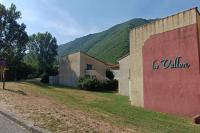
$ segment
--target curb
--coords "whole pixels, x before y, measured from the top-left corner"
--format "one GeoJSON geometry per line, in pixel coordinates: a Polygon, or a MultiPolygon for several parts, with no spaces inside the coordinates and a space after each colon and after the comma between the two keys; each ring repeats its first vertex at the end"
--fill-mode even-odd
{"type": "Polygon", "coordinates": [[[0,110],[0,114],[4,116],[10,120],[13,121],[19,125],[23,127],[29,131],[33,133],[50,133],[40,128],[36,127],[34,127],[34,126],[30,124],[26,124],[26,122],[21,120],[19,120],[19,118],[14,117],[9,113],[5,113],[5,111],[0,110]]]}

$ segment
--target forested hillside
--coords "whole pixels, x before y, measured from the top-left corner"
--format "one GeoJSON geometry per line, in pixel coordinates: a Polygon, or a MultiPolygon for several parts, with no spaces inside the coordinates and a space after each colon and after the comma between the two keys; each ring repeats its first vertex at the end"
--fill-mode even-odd
{"type": "Polygon", "coordinates": [[[124,23],[119,24],[114,26],[109,29],[102,32],[97,33],[93,34],[90,34],[86,36],[76,39],[75,40],[59,46],[58,50],[59,56],[60,56],[72,53],[78,51],[83,51],[89,54],[90,55],[108,63],[116,63],[118,58],[128,53],[129,51],[129,29],[148,23],[152,21],[153,20],[149,20],[138,18],[137,19],[133,19],[124,23]]]}

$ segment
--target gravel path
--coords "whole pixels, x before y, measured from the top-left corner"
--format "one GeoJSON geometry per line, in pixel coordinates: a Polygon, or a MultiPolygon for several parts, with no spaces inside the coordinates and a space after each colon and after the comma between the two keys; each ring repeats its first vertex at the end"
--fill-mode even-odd
{"type": "Polygon", "coordinates": [[[29,133],[29,131],[28,131],[22,127],[12,121],[8,119],[4,116],[0,115],[0,133],[29,133]]]}

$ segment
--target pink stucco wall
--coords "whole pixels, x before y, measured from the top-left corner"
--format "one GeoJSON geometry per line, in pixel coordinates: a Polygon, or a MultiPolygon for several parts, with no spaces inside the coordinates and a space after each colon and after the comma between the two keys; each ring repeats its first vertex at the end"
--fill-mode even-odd
{"type": "Polygon", "coordinates": [[[191,25],[169,31],[151,36],[145,43],[143,47],[143,58],[144,96],[144,107],[147,108],[158,111],[171,113],[181,115],[185,115],[192,116],[196,114],[200,113],[200,82],[199,51],[198,32],[196,24],[191,25]],[[161,64],[161,59],[170,59],[174,62],[175,57],[180,57],[180,63],[187,63],[190,65],[186,65],[186,68],[163,68],[161,64]],[[155,61],[159,65],[159,69],[153,69],[151,64],[155,61]]]}

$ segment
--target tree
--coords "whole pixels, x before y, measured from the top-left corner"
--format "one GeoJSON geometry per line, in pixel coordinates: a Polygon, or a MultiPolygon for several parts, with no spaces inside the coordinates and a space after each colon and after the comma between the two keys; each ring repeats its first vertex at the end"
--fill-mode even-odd
{"type": "Polygon", "coordinates": [[[25,54],[26,49],[26,45],[28,41],[28,36],[25,30],[26,29],[26,25],[23,23],[19,24],[17,20],[20,19],[21,15],[21,12],[16,10],[16,7],[13,3],[7,10],[6,7],[4,5],[0,4],[0,58],[4,58],[2,59],[6,60],[7,66],[9,67],[9,71],[10,77],[15,77],[15,79],[19,77],[18,71],[20,70],[20,66],[22,62],[22,60],[25,54]]]}
{"type": "Polygon", "coordinates": [[[115,79],[114,78],[114,75],[112,71],[108,69],[106,71],[106,77],[111,80],[115,79]]]}
{"type": "Polygon", "coordinates": [[[56,38],[51,35],[51,34],[47,32],[45,33],[41,33],[33,34],[33,35],[29,37],[29,42],[28,47],[29,54],[31,54],[37,57],[38,69],[39,73],[43,74],[46,73],[47,75],[51,75],[52,71],[54,71],[55,65],[54,67],[55,60],[56,62],[57,50],[58,46],[57,43],[56,38]]]}

